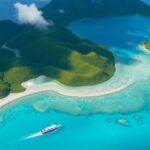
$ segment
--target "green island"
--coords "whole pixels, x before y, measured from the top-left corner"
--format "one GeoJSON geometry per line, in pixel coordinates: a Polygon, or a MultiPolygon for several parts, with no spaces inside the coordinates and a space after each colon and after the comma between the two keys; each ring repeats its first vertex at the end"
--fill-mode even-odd
{"type": "Polygon", "coordinates": [[[143,3],[139,0],[133,0],[130,2],[129,0],[121,2],[117,0],[114,7],[113,1],[101,0],[97,0],[93,1],[89,0],[78,0],[74,1],[68,0],[54,0],[48,4],[48,5],[41,9],[44,13],[43,15],[47,20],[52,19],[55,24],[44,31],[40,31],[36,29],[32,26],[26,25],[21,25],[14,23],[10,21],[0,21],[0,45],[1,47],[5,44],[10,48],[17,49],[22,57],[16,57],[15,53],[5,48],[0,49],[0,98],[7,96],[10,92],[14,93],[21,92],[25,90],[21,85],[21,83],[30,79],[37,77],[41,75],[45,75],[62,83],[63,84],[74,87],[79,86],[84,86],[97,84],[105,81],[111,78],[115,71],[115,62],[113,54],[106,48],[101,45],[97,45],[85,39],[81,39],[75,35],[68,29],[64,28],[71,22],[84,18],[92,17],[93,18],[114,16],[125,15],[131,15],[138,14],[145,15],[150,15],[150,11],[149,6],[143,3]]]}
{"type": "Polygon", "coordinates": [[[103,82],[111,78],[115,71],[114,58],[111,52],[107,50],[104,46],[97,45],[87,40],[83,40],[74,35],[71,31],[61,26],[54,26],[45,31],[39,31],[29,26],[21,27],[21,30],[17,30],[17,34],[12,36],[9,40],[5,40],[3,43],[7,42],[7,46],[13,48],[18,49],[22,58],[17,58],[14,52],[8,50],[3,48],[0,49],[0,65],[1,81],[0,83],[1,87],[0,89],[1,97],[5,97],[10,92],[16,93],[17,92],[21,92],[25,90],[21,85],[21,83],[29,79],[37,77],[41,75],[45,75],[51,78],[55,79],[64,84],[70,86],[80,86],[91,85],[103,82]]]}
{"type": "Polygon", "coordinates": [[[150,40],[147,40],[144,44],[146,49],[149,50],[150,50],[150,40]]]}

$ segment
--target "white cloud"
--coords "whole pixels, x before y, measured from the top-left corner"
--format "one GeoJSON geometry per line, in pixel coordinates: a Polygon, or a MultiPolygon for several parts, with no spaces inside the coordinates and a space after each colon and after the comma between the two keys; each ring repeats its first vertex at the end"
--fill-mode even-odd
{"type": "Polygon", "coordinates": [[[19,3],[15,3],[14,5],[17,10],[17,18],[20,23],[25,24],[29,24],[34,26],[40,29],[47,29],[48,26],[52,24],[52,22],[50,23],[46,21],[42,15],[43,14],[42,11],[38,10],[38,9],[35,4],[32,4],[28,5],[19,3]]]}

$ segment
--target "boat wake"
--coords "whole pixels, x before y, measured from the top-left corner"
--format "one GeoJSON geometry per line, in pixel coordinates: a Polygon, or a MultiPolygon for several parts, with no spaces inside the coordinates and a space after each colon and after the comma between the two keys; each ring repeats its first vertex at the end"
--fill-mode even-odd
{"type": "Polygon", "coordinates": [[[25,139],[29,139],[41,136],[44,135],[40,132],[35,132],[37,133],[34,133],[26,137],[25,138],[25,139]]]}
{"type": "Polygon", "coordinates": [[[40,132],[36,132],[23,137],[21,140],[25,140],[34,138],[42,136],[43,134],[39,131],[40,132]]]}
{"type": "Polygon", "coordinates": [[[46,133],[50,133],[48,134],[56,132],[57,130],[61,128],[61,125],[57,124],[59,125],[54,124],[50,126],[45,128],[40,131],[27,135],[23,137],[18,141],[21,141],[26,140],[34,138],[39,137],[46,134],[46,133]]]}

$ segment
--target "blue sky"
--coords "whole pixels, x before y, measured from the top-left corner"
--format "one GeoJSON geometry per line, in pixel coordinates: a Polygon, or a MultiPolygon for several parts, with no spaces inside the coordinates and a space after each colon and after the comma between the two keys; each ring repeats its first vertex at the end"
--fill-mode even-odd
{"type": "Polygon", "coordinates": [[[15,17],[14,7],[14,3],[19,2],[26,4],[35,3],[36,3],[38,7],[42,7],[42,6],[47,4],[49,0],[0,0],[0,20],[7,19],[14,19],[15,17]]]}

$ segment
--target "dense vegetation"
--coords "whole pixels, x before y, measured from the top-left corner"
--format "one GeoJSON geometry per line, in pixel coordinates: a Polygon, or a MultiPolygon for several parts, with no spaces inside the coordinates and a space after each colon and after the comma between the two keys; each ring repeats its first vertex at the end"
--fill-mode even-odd
{"type": "Polygon", "coordinates": [[[21,85],[21,83],[29,79],[34,78],[40,75],[46,75],[59,81],[64,84],[71,86],[75,86],[90,85],[102,82],[110,78],[113,74],[115,70],[114,62],[114,58],[111,52],[102,46],[98,46],[86,40],[82,40],[74,35],[72,32],[60,26],[54,26],[49,29],[45,31],[39,31],[29,26],[20,26],[12,22],[8,21],[2,21],[0,24],[0,30],[1,34],[0,38],[1,45],[7,42],[7,46],[14,48],[19,49],[22,58],[16,58],[15,53],[6,49],[2,48],[0,50],[0,98],[7,96],[11,92],[21,92],[25,90],[21,85]],[[6,33],[5,27],[8,29],[6,33]]]}
{"type": "Polygon", "coordinates": [[[13,21],[3,20],[5,21],[0,21],[0,46],[1,46],[9,39],[19,32],[20,32],[22,27],[17,24],[12,22],[13,21]]]}
{"type": "Polygon", "coordinates": [[[45,12],[44,15],[47,19],[51,19],[56,23],[63,25],[65,25],[73,21],[75,21],[84,18],[91,18],[116,16],[127,15],[133,15],[138,14],[146,16],[149,16],[150,14],[150,7],[140,0],[53,0],[45,7],[41,9],[45,12]]]}
{"type": "Polygon", "coordinates": [[[102,47],[96,45],[86,40],[82,40],[75,36],[68,30],[63,27],[57,27],[55,26],[46,31],[38,31],[33,29],[29,29],[20,34],[16,36],[10,41],[8,42],[8,46],[10,47],[19,49],[21,56],[31,64],[37,65],[38,74],[44,74],[52,78],[56,79],[62,83],[71,86],[75,86],[90,85],[102,82],[110,78],[113,74],[115,69],[114,64],[114,59],[112,53],[106,49],[102,47]]]}
{"type": "Polygon", "coordinates": [[[0,80],[0,98],[3,98],[7,96],[10,92],[10,88],[8,83],[6,82],[1,82],[0,80]]]}
{"type": "Polygon", "coordinates": [[[147,40],[145,43],[145,48],[149,50],[150,50],[150,40],[147,40]]]}
{"type": "Polygon", "coordinates": [[[21,85],[22,82],[34,77],[36,77],[38,75],[34,66],[25,61],[26,60],[16,58],[14,53],[5,49],[0,49],[0,97],[4,97],[6,95],[11,91],[12,92],[19,92],[24,91],[24,89],[21,85]]]}
{"type": "MultiPolygon", "coordinates": [[[[55,25],[49,29],[45,31],[38,31],[32,27],[26,26],[21,26],[10,21],[0,21],[0,46],[6,43],[9,47],[18,49],[22,57],[17,59],[14,53],[5,49],[0,48],[0,98],[7,96],[11,92],[20,92],[25,90],[21,85],[21,83],[27,80],[38,76],[43,74],[48,76],[59,81],[64,84],[71,86],[78,86],[91,85],[102,82],[109,79],[113,74],[115,70],[114,59],[112,53],[102,46],[98,46],[87,40],[82,40],[76,36],[70,31],[63,27],[72,21],[84,18],[91,17],[104,17],[120,15],[131,15],[138,14],[145,15],[150,15],[150,7],[139,0],[127,0],[123,1],[119,0],[53,0],[45,7],[41,9],[44,11],[44,16],[48,19],[52,19],[55,25]]],[[[149,47],[149,42],[146,42],[146,47],[149,47]]]]}

